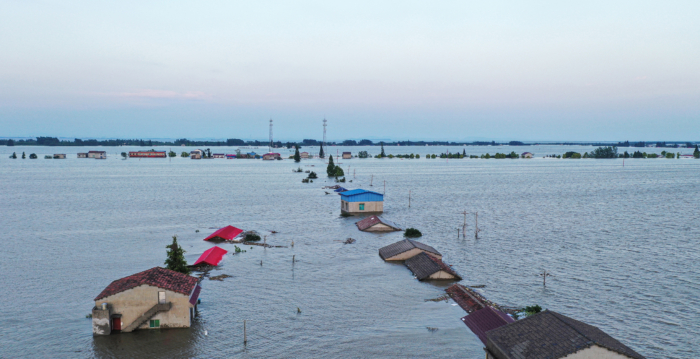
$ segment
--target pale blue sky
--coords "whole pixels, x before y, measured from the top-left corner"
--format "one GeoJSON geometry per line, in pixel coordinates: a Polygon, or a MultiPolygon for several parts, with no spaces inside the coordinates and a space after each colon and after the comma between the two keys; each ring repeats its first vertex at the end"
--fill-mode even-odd
{"type": "Polygon", "coordinates": [[[373,137],[399,139],[642,140],[700,140],[700,1],[691,1],[364,1],[340,2],[318,1],[4,1],[0,1],[0,136],[18,136],[246,138],[267,139],[269,117],[275,120],[275,139],[321,138],[323,116],[329,120],[329,139],[373,137]]]}

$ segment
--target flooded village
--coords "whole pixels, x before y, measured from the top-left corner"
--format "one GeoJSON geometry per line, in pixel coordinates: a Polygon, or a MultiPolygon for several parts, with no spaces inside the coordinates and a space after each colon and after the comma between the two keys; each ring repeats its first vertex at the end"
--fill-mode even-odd
{"type": "MultiPolygon", "coordinates": [[[[385,202],[399,200],[394,196],[385,199],[385,194],[362,188],[350,189],[335,184],[317,187],[313,191],[324,194],[322,199],[340,210],[326,214],[328,221],[339,220],[355,223],[356,231],[378,236],[395,233],[391,238],[404,237],[398,241],[381,246],[370,237],[359,239],[367,246],[359,255],[368,259],[377,255],[385,262],[404,265],[406,269],[405,274],[444,292],[434,298],[425,298],[423,302],[443,303],[448,309],[451,302],[463,310],[464,316],[455,315],[453,321],[464,323],[464,337],[472,335],[481,342],[486,359],[550,357],[555,358],[644,358],[641,354],[596,326],[587,323],[574,312],[564,313],[545,308],[522,297],[516,304],[500,305],[497,298],[487,299],[484,290],[489,285],[469,285],[470,278],[482,270],[476,266],[455,266],[446,261],[441,251],[451,252],[450,248],[435,249],[436,239],[423,236],[419,228],[426,227],[420,216],[409,223],[398,224],[391,219],[392,210],[385,211],[385,202]]],[[[245,230],[232,225],[227,225],[207,233],[196,232],[208,246],[203,247],[196,260],[189,265],[183,255],[184,251],[175,238],[167,247],[167,267],[157,266],[111,281],[95,298],[91,316],[93,336],[127,335],[137,335],[144,330],[188,330],[198,319],[203,297],[206,305],[218,306],[217,298],[207,296],[207,291],[228,282],[235,282],[237,277],[226,274],[215,274],[227,263],[239,261],[249,254],[243,248],[287,252],[295,248],[294,240],[283,240],[284,227],[267,231],[245,230]]],[[[227,333],[231,341],[246,345],[258,339],[249,333],[245,319],[243,331],[227,333]]],[[[464,210],[464,222],[454,241],[463,242],[468,226],[478,241],[479,227],[467,225],[467,214],[464,210]]],[[[347,173],[342,178],[329,176],[322,182],[341,183],[348,188],[357,177],[347,173]]],[[[131,151],[128,157],[149,158],[165,156],[165,152],[149,151],[131,151]]],[[[305,251],[294,251],[288,259],[291,270],[300,261],[308,261],[305,251]]],[[[190,159],[215,158],[230,158],[228,154],[210,155],[203,151],[194,150],[190,152],[190,159]]],[[[349,246],[357,246],[355,238],[318,238],[319,241],[342,242],[349,246]]],[[[301,162],[303,166],[319,167],[333,163],[318,159],[312,162],[301,162]]],[[[303,304],[290,304],[289,310],[304,316],[303,304]]],[[[260,159],[282,160],[279,153],[265,153],[260,159]]],[[[264,307],[268,298],[264,296],[252,299],[257,307],[264,307]]],[[[430,334],[441,329],[425,322],[425,328],[430,334]]],[[[264,258],[259,264],[248,262],[247,266],[266,267],[264,258]]],[[[342,160],[352,160],[350,152],[345,151],[342,160]]],[[[246,154],[245,158],[255,158],[257,154],[246,154]]],[[[482,226],[488,227],[487,220],[482,218],[482,226]]],[[[373,186],[374,178],[372,174],[368,186],[373,186]]],[[[455,211],[454,215],[457,220],[462,214],[455,211]]],[[[335,271],[332,264],[326,270],[335,271]]],[[[207,321],[221,320],[209,317],[207,321]]],[[[230,296],[237,296],[235,289],[230,296]]]]}

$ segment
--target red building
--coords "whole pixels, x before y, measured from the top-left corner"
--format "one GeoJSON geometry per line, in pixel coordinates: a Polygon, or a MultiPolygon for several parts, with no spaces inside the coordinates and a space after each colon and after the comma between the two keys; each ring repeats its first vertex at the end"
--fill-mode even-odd
{"type": "Polygon", "coordinates": [[[144,158],[166,158],[167,156],[165,151],[130,151],[129,153],[129,157],[144,158]]]}

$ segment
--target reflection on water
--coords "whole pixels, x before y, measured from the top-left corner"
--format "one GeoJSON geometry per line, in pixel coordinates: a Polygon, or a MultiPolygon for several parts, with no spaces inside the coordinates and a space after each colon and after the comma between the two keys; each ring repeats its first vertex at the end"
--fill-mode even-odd
{"type": "MultiPolygon", "coordinates": [[[[323,177],[311,184],[300,183],[305,174],[292,173],[293,161],[155,159],[123,161],[111,153],[107,160],[78,159],[71,155],[65,160],[0,160],[1,226],[3,285],[0,310],[0,356],[65,357],[362,357],[391,356],[414,357],[483,357],[480,341],[458,320],[465,313],[452,303],[424,301],[442,295],[446,284],[418,283],[404,266],[382,262],[376,249],[401,239],[401,233],[374,234],[357,231],[357,217],[341,218],[337,194],[326,195],[320,187],[333,183],[323,177]],[[289,248],[246,248],[246,254],[228,255],[216,273],[232,275],[223,282],[204,280],[199,315],[190,330],[154,330],[92,338],[89,314],[95,296],[113,280],[164,263],[165,246],[176,233],[190,263],[211,245],[200,240],[214,229],[230,224],[268,234],[268,243],[289,248]],[[243,320],[247,320],[248,346],[243,346],[243,320]],[[350,236],[358,241],[352,245],[340,243],[350,236]]],[[[385,217],[402,225],[419,228],[424,234],[421,240],[437,248],[463,277],[463,284],[483,284],[485,296],[504,305],[519,306],[539,304],[599,327],[648,357],[689,358],[698,357],[700,278],[698,274],[698,210],[700,160],[626,160],[624,169],[619,160],[538,160],[342,160],[352,188],[364,187],[382,192],[386,181],[385,217]],[[480,239],[456,237],[466,211],[479,211],[480,239]],[[556,275],[544,287],[537,273],[544,268],[556,275]]],[[[79,148],[14,147],[13,151],[41,154],[84,150],[79,148]]],[[[387,148],[388,153],[441,153],[445,148],[387,148]]],[[[323,173],[323,160],[302,161],[301,167],[323,173]]],[[[571,147],[521,149],[538,153],[563,153],[571,147]]],[[[481,154],[488,149],[469,147],[466,153],[481,154]]],[[[233,252],[233,245],[220,245],[233,252]]]]}

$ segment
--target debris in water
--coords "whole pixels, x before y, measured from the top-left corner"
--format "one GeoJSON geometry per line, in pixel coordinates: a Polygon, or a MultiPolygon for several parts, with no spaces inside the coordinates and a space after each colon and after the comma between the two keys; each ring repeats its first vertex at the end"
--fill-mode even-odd
{"type": "Polygon", "coordinates": [[[231,276],[226,274],[222,274],[222,275],[215,276],[208,278],[211,280],[223,281],[226,278],[232,277],[231,276]]]}
{"type": "Polygon", "coordinates": [[[198,228],[195,232],[195,233],[199,233],[199,232],[198,228]]]}
{"type": "Polygon", "coordinates": [[[438,328],[432,327],[426,327],[428,331],[431,331],[429,332],[433,333],[439,330],[438,328]]]}
{"type": "Polygon", "coordinates": [[[280,232],[273,230],[269,232],[272,234],[275,234],[280,232]]]}
{"type": "Polygon", "coordinates": [[[352,238],[349,238],[342,243],[347,244],[351,244],[356,242],[356,240],[352,238]]]}
{"type": "Polygon", "coordinates": [[[487,286],[485,285],[470,285],[471,288],[484,288],[487,286]]]}
{"type": "Polygon", "coordinates": [[[298,306],[297,309],[297,314],[301,314],[301,310],[298,306]]]}
{"type": "Polygon", "coordinates": [[[425,299],[426,303],[428,301],[436,302],[445,301],[447,302],[449,299],[450,298],[449,295],[445,294],[447,295],[443,295],[436,298],[430,299],[425,299]]]}

